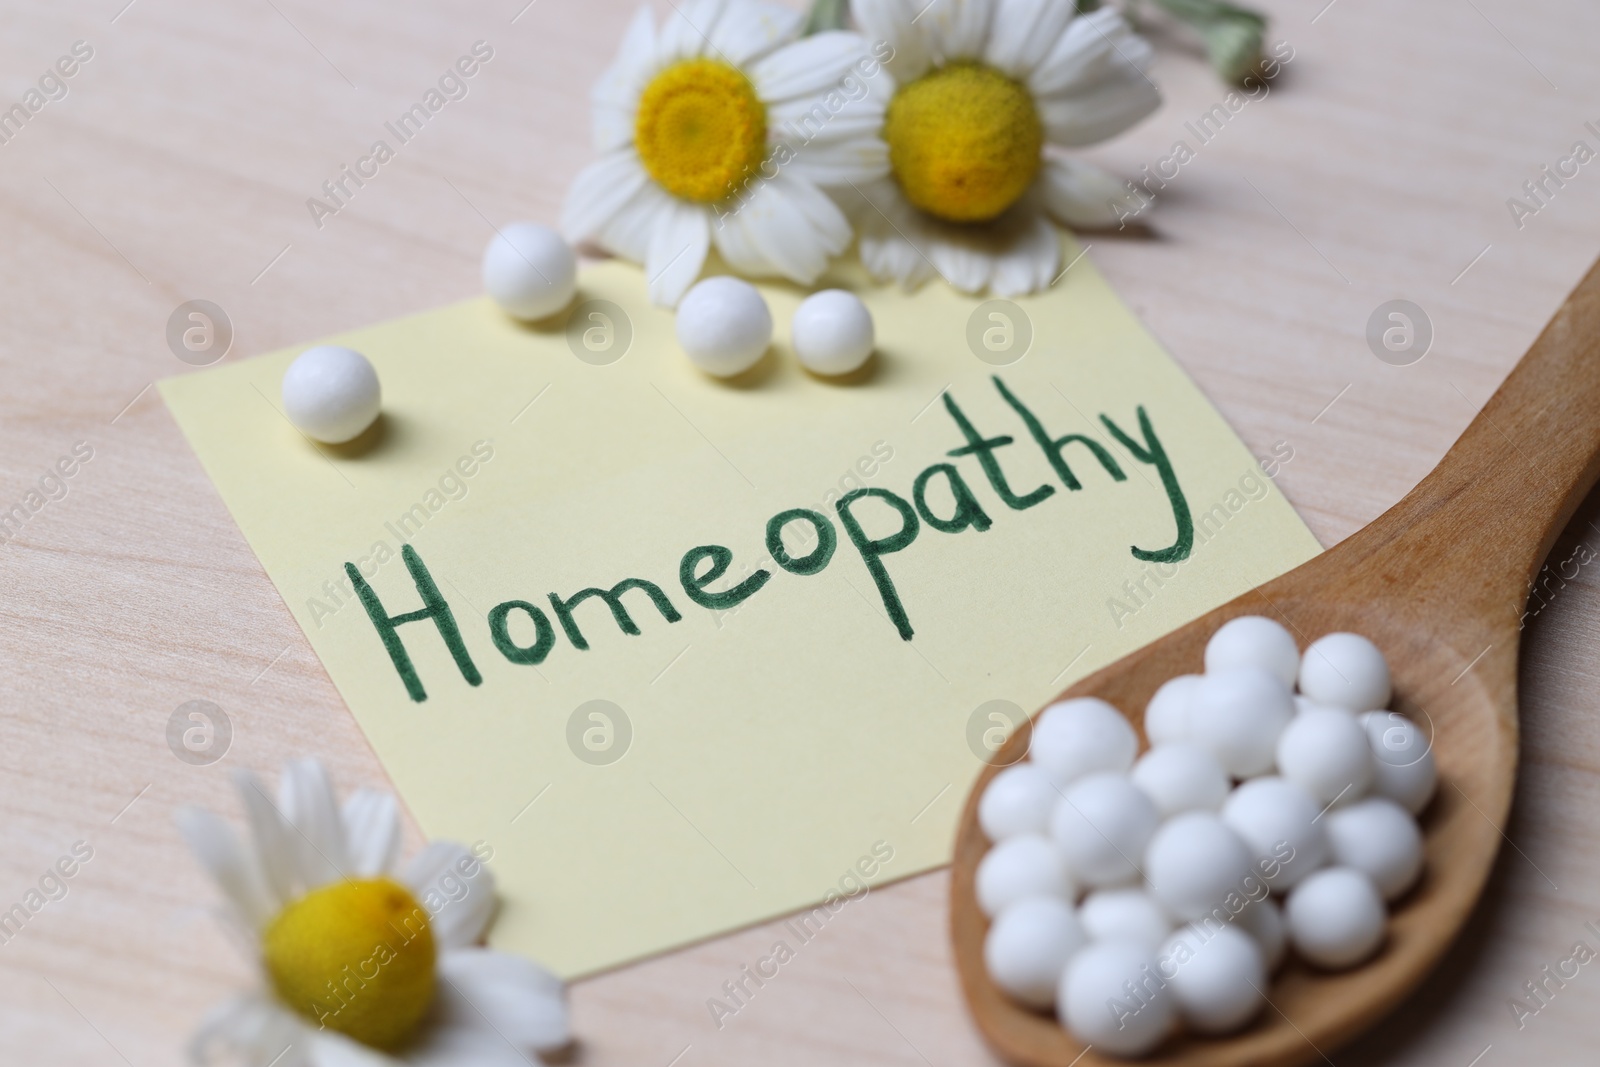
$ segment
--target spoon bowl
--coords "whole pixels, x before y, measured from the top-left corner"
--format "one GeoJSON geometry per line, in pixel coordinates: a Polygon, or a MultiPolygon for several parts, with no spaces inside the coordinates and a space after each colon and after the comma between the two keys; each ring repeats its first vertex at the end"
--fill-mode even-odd
{"type": "MultiPolygon", "coordinates": [[[[1205,643],[1223,623],[1242,614],[1274,617],[1295,634],[1300,648],[1331,631],[1363,633],[1383,651],[1390,664],[1395,697],[1389,708],[1413,719],[1430,738],[1440,780],[1435,795],[1419,817],[1426,857],[1421,881],[1390,907],[1384,944],[1372,960],[1343,972],[1320,971],[1291,954],[1266,991],[1269,1004],[1251,1026],[1225,1038],[1176,1033],[1140,1062],[1168,1067],[1288,1067],[1323,1058],[1391,1011],[1427,976],[1470,915],[1499,851],[1515,785],[1518,738],[1516,677],[1519,637],[1528,593],[1551,544],[1600,473],[1600,270],[1597,263],[1435,471],[1374,523],[1318,557],[1079,681],[1059,697],[1097,696],[1121,710],[1143,738],[1142,711],[1160,684],[1176,675],[1202,672],[1205,643]]],[[[1027,1067],[1099,1067],[1129,1062],[1086,1047],[1050,1015],[1013,1003],[989,978],[982,957],[988,924],[975,897],[975,869],[990,844],[977,823],[977,802],[995,773],[1023,757],[1032,731],[1019,729],[979,775],[960,819],[952,871],[951,926],[956,962],[971,1012],[984,1036],[1005,1059],[1027,1067]]]]}

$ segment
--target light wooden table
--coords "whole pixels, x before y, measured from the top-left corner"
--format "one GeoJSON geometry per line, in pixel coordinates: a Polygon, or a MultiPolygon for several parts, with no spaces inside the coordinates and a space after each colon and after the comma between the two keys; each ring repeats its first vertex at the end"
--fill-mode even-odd
{"type": "MultiPolygon", "coordinates": [[[[68,889],[0,950],[0,1062],[145,1066],[177,1062],[195,1020],[247,973],[206,913],[216,894],[176,838],[171,813],[188,801],[236,812],[225,770],[237,764],[271,772],[296,753],[320,754],[347,787],[385,782],[381,768],[149,383],[183,369],[166,347],[165,321],[180,301],[204,297],[225,307],[237,331],[231,359],[473,295],[490,220],[554,219],[566,181],[588,159],[586,90],[631,13],[624,0],[310,1],[63,0],[2,6],[0,107],[7,107],[80,38],[94,56],[0,153],[4,384],[0,389],[0,511],[8,508],[80,440],[94,455],[0,552],[0,909],[18,901],[78,839],[95,849],[68,889]],[[319,231],[303,203],[480,38],[496,50],[465,100],[453,103],[319,231]],[[227,708],[237,729],[230,754],[211,768],[180,764],[164,741],[172,709],[199,697],[227,708]]],[[[1248,104],[1170,185],[1147,234],[1091,237],[1093,259],[1260,456],[1284,441],[1294,452],[1278,483],[1325,544],[1340,540],[1402,496],[1457,436],[1600,249],[1600,162],[1589,164],[1519,229],[1505,201],[1600,123],[1600,9],[1581,0],[1277,0],[1273,34],[1296,54],[1270,97],[1248,104]],[[1380,363],[1363,340],[1369,313],[1396,296],[1420,303],[1437,331],[1432,352],[1411,367],[1380,363]]],[[[1525,632],[1522,780],[1501,861],[1471,929],[1431,982],[1374,1034],[1330,1063],[1446,1065],[1592,1062],[1600,963],[1588,965],[1519,1029],[1507,1002],[1600,924],[1599,584],[1577,565],[1525,632]]],[[[966,1017],[947,956],[942,872],[877,890],[846,910],[719,1032],[704,1002],[775,939],[774,928],[750,930],[580,984],[572,991],[581,1062],[656,1067],[728,1064],[949,1065],[990,1062],[966,1017]]],[[[1154,70],[1169,100],[1153,119],[1095,156],[1128,175],[1160,158],[1223,91],[1192,54],[1167,47],[1154,70]]],[[[1589,501],[1552,558],[1566,561],[1580,540],[1600,549],[1600,499],[1589,501]]],[[[1506,447],[1507,464],[1538,456],[1538,440],[1506,447]]]]}

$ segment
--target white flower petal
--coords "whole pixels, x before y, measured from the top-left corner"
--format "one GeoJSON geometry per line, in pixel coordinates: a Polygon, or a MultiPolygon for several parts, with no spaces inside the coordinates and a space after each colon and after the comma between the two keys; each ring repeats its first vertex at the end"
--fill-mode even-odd
{"type": "Polygon", "coordinates": [[[1130,77],[1122,82],[1107,81],[1082,94],[1037,98],[1036,104],[1049,144],[1070,147],[1098,143],[1124,131],[1156,110],[1161,102],[1159,90],[1143,76],[1130,71],[1130,77]]]}
{"type": "Polygon", "coordinates": [[[283,902],[267,887],[253,854],[245,849],[234,831],[214,813],[193,807],[178,810],[176,817],[180,832],[190,847],[223,891],[242,919],[253,928],[259,929],[269,922],[283,902]]]}
{"type": "Polygon", "coordinates": [[[674,307],[693,284],[703,268],[710,245],[708,209],[702,205],[673,200],[670,210],[658,223],[650,241],[645,267],[651,301],[659,306],[674,307]]]}
{"type": "Polygon", "coordinates": [[[998,296],[1013,297],[1041,291],[1049,286],[1059,270],[1061,254],[1060,235],[1043,215],[1035,213],[1031,215],[1023,235],[1010,247],[995,255],[990,288],[998,296]]]}
{"type": "Polygon", "coordinates": [[[429,913],[435,944],[440,951],[464,948],[478,941],[492,916],[494,907],[494,878],[489,869],[462,845],[454,842],[436,841],[430,843],[404,867],[399,877],[429,913]]]}
{"type": "Polygon", "coordinates": [[[781,45],[798,37],[804,26],[805,16],[801,11],[765,2],[739,2],[726,7],[710,35],[711,54],[741,68],[766,55],[781,45]]]}
{"type": "Polygon", "coordinates": [[[1070,227],[1095,228],[1108,226],[1135,212],[1136,199],[1132,198],[1125,184],[1099,168],[1078,160],[1048,157],[1037,185],[1041,191],[1044,205],[1051,215],[1070,227]]]}
{"type": "Polygon", "coordinates": [[[863,138],[881,142],[883,118],[888,101],[893,94],[893,81],[887,74],[881,72],[869,85],[868,94],[833,111],[825,97],[805,97],[768,106],[768,137],[771,144],[788,144],[794,151],[814,142],[833,142],[863,138]]]}
{"type": "Polygon", "coordinates": [[[650,179],[631,146],[603,156],[585,167],[572,181],[562,210],[561,229],[566,239],[572,243],[597,238],[607,225],[650,179]]]}
{"type": "Polygon", "coordinates": [[[754,246],[741,220],[743,203],[735,202],[723,206],[723,211],[712,222],[711,234],[717,250],[729,267],[738,274],[754,277],[758,277],[777,273],[754,246]]]}
{"type": "Polygon", "coordinates": [[[1036,97],[1084,91],[1108,79],[1122,81],[1130,70],[1142,75],[1153,53],[1150,44],[1135,33],[1126,21],[1114,8],[1106,7],[1072,20],[1049,53],[1027,78],[1027,86],[1036,97]]]}
{"type": "Polygon", "coordinates": [[[539,1067],[542,1062],[537,1055],[518,1048],[478,1020],[476,1025],[430,1028],[405,1052],[405,1063],[410,1067],[539,1067]]]}
{"type": "Polygon", "coordinates": [[[313,1031],[308,1028],[305,1032],[308,1040],[309,1062],[315,1067],[399,1067],[400,1062],[352,1039],[332,1030],[313,1031]]]}
{"type": "Polygon", "coordinates": [[[646,261],[654,231],[671,212],[676,201],[658,185],[648,180],[595,236],[598,243],[615,254],[640,264],[646,261]]]}
{"type": "Polygon", "coordinates": [[[640,9],[625,32],[616,60],[602,74],[591,91],[595,150],[602,154],[632,142],[634,118],[639,97],[649,77],[654,71],[655,26],[651,10],[646,7],[640,9]]]}
{"type": "Polygon", "coordinates": [[[933,42],[934,51],[947,62],[959,59],[972,59],[981,57],[988,39],[995,0],[932,0],[925,9],[918,22],[927,26],[927,31],[933,42]]]}
{"type": "Polygon", "coordinates": [[[485,949],[467,949],[441,954],[436,965],[441,982],[430,1017],[443,1027],[486,1025],[516,1046],[545,1053],[566,1046],[572,1038],[563,982],[542,966],[521,957],[485,949]]]}
{"type": "Polygon", "coordinates": [[[777,178],[759,183],[740,214],[751,244],[782,276],[801,284],[810,284],[826,270],[830,258],[847,248],[850,240],[850,226],[842,211],[812,184],[780,174],[777,178]]]}
{"type": "Polygon", "coordinates": [[[995,267],[995,257],[966,243],[948,240],[935,240],[927,250],[927,254],[938,272],[951,286],[964,293],[978,293],[988,287],[995,267]]]}
{"type": "Polygon", "coordinates": [[[401,831],[397,801],[392,794],[376,790],[362,789],[351,795],[345,802],[341,813],[352,877],[371,878],[386,874],[393,868],[398,857],[401,841],[401,831]]]}
{"type": "Polygon", "coordinates": [[[293,831],[288,837],[288,843],[297,858],[303,883],[308,891],[342,879],[348,866],[342,824],[331,783],[322,765],[314,759],[304,759],[287,764],[280,778],[279,805],[285,819],[293,831]]]}
{"type": "Polygon", "coordinates": [[[257,855],[257,859],[264,883],[275,894],[280,905],[286,904],[300,894],[304,887],[295,853],[289,839],[293,831],[287,826],[278,808],[257,777],[248,771],[239,770],[234,773],[234,781],[242,799],[257,855]]]}
{"type": "Polygon", "coordinates": [[[305,1028],[295,1016],[264,992],[257,990],[233,997],[208,1012],[189,1043],[188,1051],[191,1062],[207,1064],[217,1062],[227,1056],[253,1064],[274,1063],[274,1067],[304,1067],[308,1062],[308,1043],[304,1037],[305,1028]]]}
{"type": "Polygon", "coordinates": [[[674,13],[667,17],[657,41],[656,57],[659,68],[672,63],[701,56],[709,51],[709,39],[728,0],[688,0],[674,5],[674,13]]]}
{"type": "Polygon", "coordinates": [[[843,101],[844,79],[867,56],[865,39],[854,33],[837,31],[815,34],[779,49],[751,67],[747,73],[760,99],[769,103],[785,101],[804,96],[819,97],[830,92],[838,92],[843,101]]]}
{"type": "Polygon", "coordinates": [[[856,23],[871,46],[886,45],[892,52],[885,65],[899,82],[904,83],[919,77],[929,69],[934,55],[929,35],[916,19],[920,6],[913,7],[912,0],[851,0],[851,10],[856,23]]]}
{"type": "Polygon", "coordinates": [[[865,183],[886,176],[889,170],[888,146],[876,138],[859,138],[840,142],[830,143],[819,140],[796,149],[793,158],[782,170],[790,176],[809,181],[821,186],[836,186],[865,183]]]}
{"type": "Polygon", "coordinates": [[[1015,79],[1025,80],[1032,71],[1050,52],[1074,17],[1075,5],[1071,0],[997,0],[991,32],[984,54],[985,61],[1015,79]]]}
{"type": "Polygon", "coordinates": [[[885,180],[860,189],[859,203],[853,205],[852,215],[857,221],[860,258],[867,269],[879,281],[896,281],[908,290],[919,287],[936,273],[923,248],[931,245],[932,237],[922,215],[909,204],[892,181],[885,180]]]}

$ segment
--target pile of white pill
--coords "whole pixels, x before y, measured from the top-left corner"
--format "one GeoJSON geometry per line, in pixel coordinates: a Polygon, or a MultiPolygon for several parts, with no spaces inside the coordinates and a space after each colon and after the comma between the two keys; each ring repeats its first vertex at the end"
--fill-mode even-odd
{"type": "Polygon", "coordinates": [[[1115,707],[1094,697],[1066,700],[1047,707],[1034,724],[1028,758],[997,773],[979,799],[978,822],[993,844],[976,869],[976,897],[990,921],[983,954],[989,976],[1011,998],[1032,1009],[1052,1011],[1076,1037],[1104,1052],[1127,1057],[1147,1054],[1180,1024],[1197,1034],[1224,1035],[1250,1025],[1265,1005],[1270,976],[1291,950],[1314,967],[1337,970],[1362,964],[1380,950],[1389,904],[1408,892],[1421,874],[1424,844],[1415,819],[1434,793],[1436,774],[1430,741],[1412,720],[1386,709],[1391,697],[1389,666],[1372,641],[1353,633],[1329,633],[1300,653],[1290,632],[1272,619],[1240,616],[1221,627],[1205,648],[1205,674],[1174,677],[1159,688],[1144,713],[1150,748],[1139,756],[1137,734],[1115,707]]]}

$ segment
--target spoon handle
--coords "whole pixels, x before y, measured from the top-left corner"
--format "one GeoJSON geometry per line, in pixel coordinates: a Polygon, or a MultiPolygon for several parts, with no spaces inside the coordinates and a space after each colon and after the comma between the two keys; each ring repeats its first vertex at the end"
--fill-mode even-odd
{"type": "Polygon", "coordinates": [[[1351,540],[1352,561],[1364,564],[1389,595],[1409,600],[1420,620],[1451,630],[1450,617],[1478,624],[1514,622],[1525,608],[1530,584],[1556,538],[1600,475],[1600,264],[1594,264],[1510,374],[1434,470],[1396,505],[1351,540]]]}

